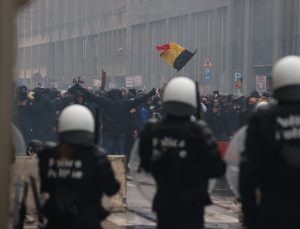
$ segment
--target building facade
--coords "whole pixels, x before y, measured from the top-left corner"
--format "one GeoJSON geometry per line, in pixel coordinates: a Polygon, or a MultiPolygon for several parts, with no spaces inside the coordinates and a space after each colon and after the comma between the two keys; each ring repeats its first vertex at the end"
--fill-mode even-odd
{"type": "Polygon", "coordinates": [[[199,81],[202,93],[211,93],[214,89],[226,93],[235,93],[240,92],[247,94],[255,90],[259,83],[266,91],[270,83],[272,66],[277,59],[287,54],[300,54],[300,0],[118,0],[38,0],[20,12],[17,23],[18,27],[18,59],[16,69],[17,77],[32,86],[38,81],[50,82],[60,86],[71,84],[72,78],[81,76],[90,84],[96,79],[100,79],[101,69],[106,70],[109,79],[107,87],[120,87],[125,85],[125,78],[129,76],[141,76],[144,85],[148,87],[159,87],[170,78],[175,71],[172,67],[163,62],[154,46],[172,42],[176,42],[191,51],[198,50],[195,56],[178,75],[186,76],[199,81]],[[242,77],[241,89],[237,89],[236,82],[242,77]],[[36,73],[40,73],[42,78],[32,77],[36,73]],[[212,66],[205,64],[209,58],[212,66]]]}

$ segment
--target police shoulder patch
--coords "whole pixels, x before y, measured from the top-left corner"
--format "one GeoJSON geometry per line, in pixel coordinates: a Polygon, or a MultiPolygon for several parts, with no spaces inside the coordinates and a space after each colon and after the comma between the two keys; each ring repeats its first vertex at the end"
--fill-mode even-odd
{"type": "Polygon", "coordinates": [[[146,124],[149,123],[151,124],[152,122],[152,124],[157,123],[158,123],[158,120],[153,118],[150,118],[146,123],[146,124]]]}
{"type": "Polygon", "coordinates": [[[46,141],[44,144],[43,149],[46,150],[54,148],[58,146],[56,142],[50,141],[46,141]]]}
{"type": "Polygon", "coordinates": [[[207,128],[207,123],[205,122],[206,121],[200,120],[196,122],[199,127],[203,128],[207,128]]]}

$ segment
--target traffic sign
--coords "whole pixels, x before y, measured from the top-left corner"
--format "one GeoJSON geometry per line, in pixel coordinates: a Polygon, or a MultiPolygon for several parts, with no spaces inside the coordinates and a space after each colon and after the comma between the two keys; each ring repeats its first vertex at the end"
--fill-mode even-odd
{"type": "Polygon", "coordinates": [[[211,80],[212,76],[212,69],[210,68],[205,68],[204,70],[204,74],[205,80],[211,80]]]}
{"type": "Polygon", "coordinates": [[[234,72],[234,88],[237,89],[241,89],[242,87],[242,79],[243,81],[242,73],[238,71],[234,72]]]}
{"type": "Polygon", "coordinates": [[[207,57],[206,61],[205,61],[203,66],[206,67],[213,67],[212,63],[209,57],[208,59],[207,57]]]}
{"type": "Polygon", "coordinates": [[[242,79],[242,73],[240,72],[234,72],[234,81],[236,82],[242,79]]]}

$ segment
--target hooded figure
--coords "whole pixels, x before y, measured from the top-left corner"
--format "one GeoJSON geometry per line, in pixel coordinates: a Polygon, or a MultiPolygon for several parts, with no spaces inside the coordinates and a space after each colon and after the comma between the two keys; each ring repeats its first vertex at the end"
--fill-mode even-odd
{"type": "Polygon", "coordinates": [[[113,89],[107,92],[105,96],[97,96],[93,94],[87,90],[79,86],[75,85],[74,89],[80,91],[86,95],[88,99],[96,105],[100,106],[102,110],[102,118],[103,126],[102,130],[103,136],[103,144],[105,149],[111,154],[118,154],[125,155],[125,148],[126,134],[128,130],[128,126],[130,118],[129,115],[130,115],[129,111],[133,108],[137,106],[142,103],[155,94],[155,88],[147,94],[139,98],[133,99],[127,99],[122,97],[121,91],[117,89],[113,89]]]}
{"type": "Polygon", "coordinates": [[[27,99],[27,88],[26,86],[22,86],[17,88],[16,87],[16,91],[15,112],[15,116],[14,120],[16,125],[21,132],[24,138],[26,144],[28,144],[31,139],[32,135],[31,129],[32,127],[32,121],[29,107],[29,103],[27,99]]]}

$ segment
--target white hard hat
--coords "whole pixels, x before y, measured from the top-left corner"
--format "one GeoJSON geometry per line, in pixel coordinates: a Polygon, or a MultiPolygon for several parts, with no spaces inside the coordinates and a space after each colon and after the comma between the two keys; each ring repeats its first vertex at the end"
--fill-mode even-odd
{"type": "Polygon", "coordinates": [[[190,79],[186,77],[176,77],[169,81],[165,87],[163,96],[162,100],[165,111],[169,114],[176,116],[188,116],[196,113],[197,107],[197,99],[196,84],[190,79]]]}
{"type": "Polygon", "coordinates": [[[300,100],[300,57],[298,56],[286,56],[278,61],[273,68],[273,85],[274,97],[280,100],[292,101],[294,100],[295,101],[300,100]]]}
{"type": "Polygon", "coordinates": [[[60,115],[58,121],[58,129],[59,139],[64,142],[72,144],[92,144],[94,140],[95,122],[91,111],[87,108],[81,105],[70,105],[63,110],[60,115]]]}

